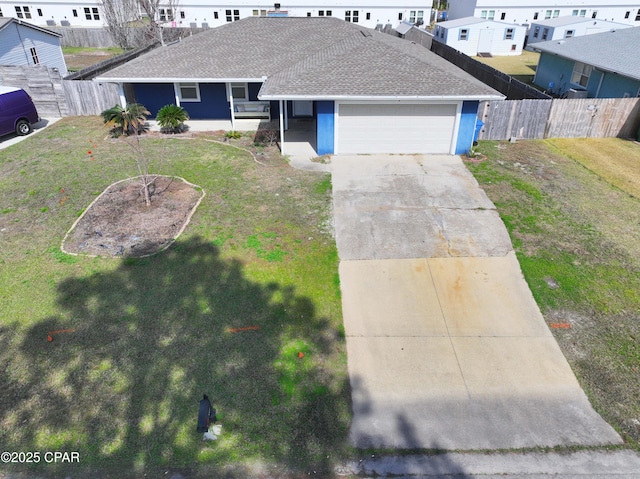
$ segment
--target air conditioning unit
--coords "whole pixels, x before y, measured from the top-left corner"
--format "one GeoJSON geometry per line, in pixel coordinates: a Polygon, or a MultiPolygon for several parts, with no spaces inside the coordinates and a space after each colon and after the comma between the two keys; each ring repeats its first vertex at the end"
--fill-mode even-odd
{"type": "Polygon", "coordinates": [[[570,88],[567,92],[566,97],[568,99],[572,99],[587,98],[588,96],[588,92],[587,90],[577,89],[570,88]]]}

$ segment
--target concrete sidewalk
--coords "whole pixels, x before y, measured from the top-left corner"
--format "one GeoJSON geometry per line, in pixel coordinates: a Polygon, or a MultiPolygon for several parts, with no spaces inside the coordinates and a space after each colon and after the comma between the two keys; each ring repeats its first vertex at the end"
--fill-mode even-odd
{"type": "Polygon", "coordinates": [[[350,434],[352,443],[358,447],[419,448],[454,450],[493,449],[550,446],[616,444],[623,442],[613,429],[593,410],[549,330],[522,275],[506,231],[494,207],[458,157],[442,156],[333,157],[334,207],[350,380],[354,414],[350,434]]]}

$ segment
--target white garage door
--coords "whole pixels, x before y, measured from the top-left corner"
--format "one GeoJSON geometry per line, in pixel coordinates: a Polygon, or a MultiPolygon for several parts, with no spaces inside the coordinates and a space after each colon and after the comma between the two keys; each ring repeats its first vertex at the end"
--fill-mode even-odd
{"type": "Polygon", "coordinates": [[[456,116],[456,104],[340,104],[338,120],[338,154],[384,153],[449,153],[450,151],[456,116]]]}

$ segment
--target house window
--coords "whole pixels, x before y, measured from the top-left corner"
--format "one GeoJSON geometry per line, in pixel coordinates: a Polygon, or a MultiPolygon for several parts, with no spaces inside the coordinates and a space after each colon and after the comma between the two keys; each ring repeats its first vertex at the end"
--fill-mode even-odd
{"type": "Polygon", "coordinates": [[[534,38],[538,38],[539,33],[540,29],[539,25],[534,28],[534,32],[533,36],[534,38]]]}
{"type": "Polygon", "coordinates": [[[403,15],[401,11],[398,15],[398,20],[401,21],[403,17],[403,15]]]}
{"type": "Polygon", "coordinates": [[[233,21],[232,14],[232,10],[226,10],[225,13],[226,17],[226,21],[229,22],[233,21]]]}
{"type": "Polygon", "coordinates": [[[78,14],[76,9],[73,9],[72,12],[73,17],[78,17],[78,14]]]}
{"type": "Polygon", "coordinates": [[[548,36],[549,30],[548,28],[545,28],[543,29],[542,40],[546,40],[548,36]]]}
{"type": "Polygon", "coordinates": [[[332,15],[332,11],[331,10],[327,10],[326,12],[326,16],[329,17],[333,16],[332,15]]]}
{"type": "Polygon", "coordinates": [[[487,17],[487,10],[482,10],[481,13],[480,18],[482,19],[486,19],[487,17]]]}
{"type": "Polygon", "coordinates": [[[252,10],[252,15],[255,16],[259,16],[259,10],[252,10]]]}
{"type": "Polygon", "coordinates": [[[247,83],[231,83],[231,94],[234,100],[239,100],[244,101],[248,100],[248,87],[247,83]]]}
{"type": "Polygon", "coordinates": [[[17,6],[15,8],[16,12],[16,16],[19,18],[23,18],[30,19],[32,18],[29,7],[25,6],[21,7],[17,6]]]}
{"type": "Polygon", "coordinates": [[[42,17],[43,15],[42,9],[38,8],[37,10],[38,16],[42,17]]]}
{"type": "Polygon", "coordinates": [[[459,36],[459,40],[468,40],[468,29],[461,29],[460,32],[459,36]]]}
{"type": "Polygon", "coordinates": [[[240,18],[239,10],[235,9],[237,10],[233,10],[233,19],[234,21],[238,21],[240,18]]]}
{"type": "Polygon", "coordinates": [[[319,10],[318,12],[318,16],[323,17],[324,15],[324,10],[319,10]]]}
{"type": "Polygon", "coordinates": [[[581,62],[575,62],[573,71],[571,79],[571,83],[573,83],[585,87],[587,86],[592,70],[592,66],[585,64],[581,62]]]}
{"type": "Polygon", "coordinates": [[[490,20],[494,20],[495,16],[495,10],[489,10],[488,13],[487,19],[490,20]]]}
{"type": "Polygon", "coordinates": [[[33,46],[31,49],[30,47],[30,51],[32,58],[33,62],[35,65],[39,64],[39,61],[35,46],[34,48],[33,46]]]}
{"type": "Polygon", "coordinates": [[[260,11],[260,15],[262,16],[266,16],[267,14],[267,10],[265,9],[261,9],[260,11]]]}
{"type": "Polygon", "coordinates": [[[545,15],[545,19],[550,19],[552,15],[552,10],[546,10],[545,15]]]}
{"type": "Polygon", "coordinates": [[[410,23],[418,25],[422,25],[424,22],[424,11],[410,11],[410,15],[409,20],[410,23]]]}
{"type": "Polygon", "coordinates": [[[307,12],[307,16],[306,14],[307,17],[311,17],[311,12],[307,12]]]}
{"type": "Polygon", "coordinates": [[[553,18],[557,18],[559,16],[560,12],[560,10],[554,10],[553,13],[553,18]]]}
{"type": "Polygon", "coordinates": [[[582,9],[584,10],[580,10],[579,16],[581,17],[585,17],[586,15],[586,10],[582,9]]]}
{"type": "Polygon", "coordinates": [[[630,13],[632,12],[628,11],[625,14],[624,18],[627,19],[630,17],[630,13]]]}
{"type": "Polygon", "coordinates": [[[570,38],[574,36],[574,30],[567,30],[565,33],[564,39],[565,38],[570,38]]]}
{"type": "Polygon", "coordinates": [[[214,19],[217,19],[215,20],[219,19],[219,16],[217,11],[215,11],[214,14],[214,19]]]}
{"type": "Polygon", "coordinates": [[[178,83],[177,86],[179,101],[182,102],[200,102],[200,94],[199,85],[196,83],[178,83]]]}
{"type": "Polygon", "coordinates": [[[366,20],[370,20],[371,19],[371,15],[370,12],[367,12],[366,15],[366,20]]]}
{"type": "Polygon", "coordinates": [[[505,20],[506,16],[506,12],[502,12],[501,15],[501,20],[505,20]]]}
{"type": "Polygon", "coordinates": [[[514,33],[514,29],[512,28],[507,28],[505,32],[505,39],[513,39],[514,33]]]}
{"type": "Polygon", "coordinates": [[[539,13],[537,12],[535,12],[533,18],[535,20],[539,19],[538,18],[539,13]]]}
{"type": "Polygon", "coordinates": [[[516,51],[517,46],[516,44],[512,44],[511,47],[511,51],[516,51]]]}
{"type": "Polygon", "coordinates": [[[352,21],[355,23],[358,23],[359,19],[359,11],[353,11],[352,21]]]}
{"type": "Polygon", "coordinates": [[[186,18],[185,11],[180,11],[180,17],[181,19],[185,19],[186,18]]]}
{"type": "Polygon", "coordinates": [[[159,17],[161,22],[173,21],[173,13],[171,9],[159,9],[159,17]]]}
{"type": "Polygon", "coordinates": [[[348,10],[346,11],[345,12],[345,21],[350,22],[351,20],[351,12],[352,11],[348,10]]]}
{"type": "Polygon", "coordinates": [[[84,11],[86,20],[99,20],[100,18],[99,16],[98,9],[94,7],[95,8],[84,7],[84,11]]]}

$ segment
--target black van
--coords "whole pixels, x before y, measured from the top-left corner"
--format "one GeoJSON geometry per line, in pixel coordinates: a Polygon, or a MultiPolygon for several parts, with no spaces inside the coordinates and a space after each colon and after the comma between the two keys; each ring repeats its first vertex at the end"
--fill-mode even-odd
{"type": "Polygon", "coordinates": [[[28,135],[32,130],[32,124],[37,123],[40,119],[34,104],[30,96],[22,89],[11,87],[4,87],[0,86],[0,136],[6,135],[14,132],[18,135],[28,135]]]}

